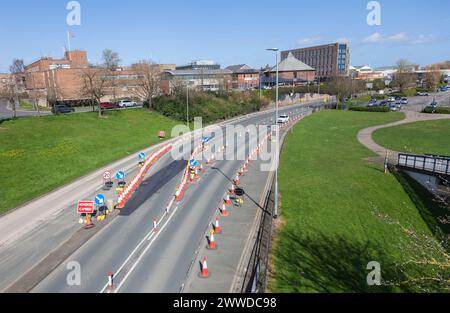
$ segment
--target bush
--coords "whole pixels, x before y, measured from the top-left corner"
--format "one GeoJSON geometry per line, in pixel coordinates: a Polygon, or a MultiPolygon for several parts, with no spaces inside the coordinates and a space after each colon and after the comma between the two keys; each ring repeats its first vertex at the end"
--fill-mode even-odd
{"type": "MultiPolygon", "coordinates": [[[[193,121],[195,117],[202,117],[204,123],[208,123],[231,118],[240,115],[251,113],[261,109],[261,105],[259,96],[252,92],[215,93],[194,92],[190,93],[189,102],[189,109],[190,121],[193,121]]],[[[178,95],[175,94],[171,95],[166,95],[155,98],[153,102],[153,109],[158,112],[166,116],[182,121],[186,121],[186,97],[183,93],[178,95]]],[[[268,102],[263,101],[263,105],[268,102]]]]}
{"type": "Polygon", "coordinates": [[[388,107],[353,107],[348,110],[354,111],[367,112],[390,112],[390,108],[388,107]]]}
{"type": "Polygon", "coordinates": [[[435,108],[431,107],[426,107],[423,111],[423,113],[436,114],[450,114],[450,107],[439,107],[435,108]]]}

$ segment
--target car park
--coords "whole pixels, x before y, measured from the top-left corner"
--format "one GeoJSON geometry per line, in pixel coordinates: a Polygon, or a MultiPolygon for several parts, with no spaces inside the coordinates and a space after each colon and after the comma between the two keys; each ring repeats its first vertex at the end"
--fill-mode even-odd
{"type": "Polygon", "coordinates": [[[71,113],[75,112],[75,109],[73,107],[65,105],[54,105],[52,108],[52,113],[57,114],[64,114],[71,113]]]}

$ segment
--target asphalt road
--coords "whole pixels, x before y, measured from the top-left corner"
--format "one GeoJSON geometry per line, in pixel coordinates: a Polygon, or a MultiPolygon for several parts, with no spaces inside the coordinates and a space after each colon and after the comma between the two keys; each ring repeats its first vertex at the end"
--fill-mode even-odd
{"type": "Polygon", "coordinates": [[[417,96],[408,98],[408,105],[403,106],[403,110],[407,110],[411,111],[420,112],[427,106],[428,106],[432,103],[434,98],[435,98],[438,103],[439,106],[446,107],[450,107],[450,91],[446,92],[432,93],[431,92],[429,96],[417,96]]]}
{"type": "MultiPolygon", "coordinates": [[[[121,212],[122,213],[58,267],[45,279],[33,289],[33,292],[74,292],[99,292],[104,289],[109,271],[117,273],[116,284],[120,285],[119,292],[179,292],[187,276],[205,230],[222,199],[224,190],[228,187],[242,161],[218,161],[215,166],[217,169],[208,169],[199,182],[190,186],[181,202],[173,205],[170,217],[157,234],[150,236],[153,219],[162,215],[180,181],[185,162],[174,161],[169,155],[160,161],[153,171],[151,176],[141,185],[137,192],[121,212]],[[81,286],[68,286],[66,279],[68,272],[66,266],[71,260],[81,264],[82,278],[81,286]]],[[[238,123],[243,125],[258,124],[271,124],[275,121],[273,113],[266,113],[238,123]]],[[[246,146],[233,147],[236,151],[253,147],[256,143],[246,137],[246,146]]],[[[287,114],[294,115],[299,107],[286,109],[287,114]]],[[[261,185],[261,193],[266,182],[254,182],[261,185]]],[[[220,140],[223,138],[215,138],[212,140],[220,140]]]]}

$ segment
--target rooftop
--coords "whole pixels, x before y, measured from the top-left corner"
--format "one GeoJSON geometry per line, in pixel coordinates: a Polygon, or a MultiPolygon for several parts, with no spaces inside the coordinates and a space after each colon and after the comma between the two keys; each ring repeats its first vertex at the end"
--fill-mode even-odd
{"type": "MultiPolygon", "coordinates": [[[[286,59],[280,62],[279,65],[279,71],[281,72],[302,71],[315,71],[315,69],[295,58],[291,52],[290,52],[286,59]]],[[[276,71],[276,67],[272,67],[272,71],[276,71]]]]}

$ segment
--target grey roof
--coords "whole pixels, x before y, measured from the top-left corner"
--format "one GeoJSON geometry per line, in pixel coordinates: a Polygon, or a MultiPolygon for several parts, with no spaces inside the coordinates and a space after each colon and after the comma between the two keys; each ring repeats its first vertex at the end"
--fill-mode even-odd
{"type": "MultiPolygon", "coordinates": [[[[291,52],[290,52],[287,58],[281,62],[279,64],[279,70],[280,72],[301,71],[314,71],[315,69],[295,58],[291,52]]],[[[272,67],[272,71],[276,71],[276,67],[272,67]]]]}
{"type": "Polygon", "coordinates": [[[225,69],[221,69],[213,70],[209,69],[206,69],[202,70],[168,70],[163,72],[175,76],[198,75],[219,75],[232,74],[233,72],[229,70],[225,69]]]}
{"type": "Polygon", "coordinates": [[[243,70],[248,70],[252,69],[251,67],[245,64],[241,64],[237,65],[227,66],[229,67],[225,68],[234,72],[239,72],[243,70]]]}

